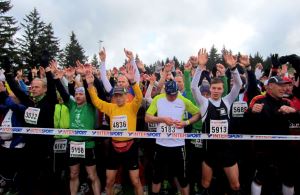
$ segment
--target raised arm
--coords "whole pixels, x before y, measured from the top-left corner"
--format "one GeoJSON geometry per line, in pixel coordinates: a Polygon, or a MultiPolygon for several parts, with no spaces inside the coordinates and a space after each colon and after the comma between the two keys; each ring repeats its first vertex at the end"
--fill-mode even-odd
{"type": "Polygon", "coordinates": [[[110,82],[106,76],[106,52],[104,46],[103,48],[99,53],[99,57],[101,61],[100,64],[100,68],[101,80],[107,93],[110,93],[112,89],[112,86],[110,82]]]}
{"type": "Polygon", "coordinates": [[[198,87],[198,85],[201,75],[202,71],[205,67],[208,59],[208,55],[205,49],[200,49],[198,53],[198,58],[199,59],[195,58],[190,62],[194,65],[198,64],[198,66],[194,75],[191,85],[192,92],[196,102],[201,107],[200,112],[203,117],[208,107],[208,99],[203,96],[202,95],[198,87]]]}
{"type": "Polygon", "coordinates": [[[229,104],[230,105],[233,103],[238,96],[239,94],[239,92],[242,86],[242,81],[240,77],[239,73],[237,69],[237,56],[232,55],[231,53],[225,52],[224,55],[224,59],[228,66],[231,72],[232,77],[233,81],[233,86],[230,92],[227,96],[224,97],[224,101],[225,99],[229,104]]]}
{"type": "Polygon", "coordinates": [[[98,109],[106,114],[110,116],[111,111],[112,107],[112,104],[110,103],[108,103],[102,100],[97,96],[97,92],[95,87],[94,86],[94,76],[92,74],[88,74],[87,76],[86,74],[86,81],[88,85],[88,91],[91,98],[92,104],[98,109]]]}
{"type": "Polygon", "coordinates": [[[130,102],[131,105],[135,112],[137,112],[142,102],[143,97],[142,92],[139,86],[139,84],[135,79],[135,73],[136,69],[131,65],[129,66],[128,66],[127,70],[125,74],[125,75],[128,80],[134,91],[135,96],[132,102],[130,102]]]}
{"type": "MultiPolygon", "coordinates": [[[[57,102],[58,104],[56,90],[54,79],[50,68],[49,65],[44,65],[44,68],[46,72],[47,84],[47,98],[50,103],[51,101],[51,104],[55,105],[57,102]]],[[[57,64],[57,62],[53,60],[50,62],[50,66],[53,63],[57,64]]]]}
{"type": "Polygon", "coordinates": [[[134,78],[137,83],[141,82],[140,81],[140,73],[138,69],[137,65],[134,59],[133,53],[131,51],[127,50],[124,48],[125,55],[127,56],[128,60],[133,67],[133,68],[135,71],[135,78],[134,78]]]}

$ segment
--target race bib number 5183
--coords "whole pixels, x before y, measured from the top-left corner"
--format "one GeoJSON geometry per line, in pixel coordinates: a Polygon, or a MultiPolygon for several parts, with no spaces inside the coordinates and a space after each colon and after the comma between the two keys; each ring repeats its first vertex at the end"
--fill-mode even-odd
{"type": "Polygon", "coordinates": [[[176,127],[174,125],[170,126],[168,126],[168,125],[164,123],[160,123],[158,127],[158,132],[167,133],[175,133],[176,131],[176,127]]]}

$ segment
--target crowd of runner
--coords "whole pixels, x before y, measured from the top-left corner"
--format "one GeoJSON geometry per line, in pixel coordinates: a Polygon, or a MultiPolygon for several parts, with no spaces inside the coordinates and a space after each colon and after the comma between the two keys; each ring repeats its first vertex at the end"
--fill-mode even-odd
{"type": "MultiPolygon", "coordinates": [[[[236,56],[229,52],[224,52],[223,57],[225,64],[216,64],[213,71],[207,70],[208,54],[205,49],[200,49],[197,55],[189,57],[182,71],[171,61],[156,72],[149,72],[140,60],[135,60],[133,52],[123,49],[128,63],[118,69],[106,70],[106,52],[104,48],[98,53],[101,61],[99,68],[77,61],[76,65],[62,68],[53,60],[48,60],[46,50],[38,68],[34,68],[25,76],[22,69],[15,68],[7,57],[0,73],[0,117],[1,127],[49,128],[122,131],[147,131],[173,133],[206,133],[216,135],[239,134],[272,135],[300,135],[300,88],[299,84],[300,66],[300,57],[296,55],[282,56],[272,55],[272,69],[264,73],[262,65],[258,64],[253,68],[247,55],[236,56]],[[287,71],[290,65],[293,71],[287,71]]],[[[22,194],[26,195],[41,194],[80,194],[88,188],[90,192],[96,195],[105,194],[121,194],[129,185],[133,188],[129,194],[180,194],[184,195],[193,194],[278,194],[291,195],[300,193],[300,141],[269,141],[249,140],[245,141],[227,140],[189,140],[169,138],[165,139],[136,139],[124,137],[107,138],[59,135],[54,136],[4,133],[0,135],[0,194],[22,194]]]]}

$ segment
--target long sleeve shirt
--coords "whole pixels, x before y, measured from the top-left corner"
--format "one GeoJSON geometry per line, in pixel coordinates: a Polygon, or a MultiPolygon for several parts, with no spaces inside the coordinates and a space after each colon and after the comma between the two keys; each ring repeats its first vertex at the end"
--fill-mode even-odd
{"type": "MultiPolygon", "coordinates": [[[[91,87],[87,89],[90,95],[93,105],[102,112],[103,112],[110,117],[110,128],[111,130],[122,131],[136,131],[137,113],[142,102],[143,96],[138,83],[132,86],[132,87],[134,91],[135,95],[134,99],[130,102],[125,103],[123,106],[118,106],[117,104],[111,103],[106,102],[98,98],[97,93],[95,87],[91,87]]],[[[130,138],[126,138],[120,137],[122,138],[113,138],[113,140],[118,141],[126,141],[132,139],[130,138]]]]}
{"type": "Polygon", "coordinates": [[[219,107],[221,103],[221,99],[223,100],[227,108],[228,112],[229,113],[231,105],[235,100],[239,94],[240,89],[242,85],[242,82],[239,73],[237,69],[231,72],[233,79],[233,86],[229,94],[224,97],[219,99],[220,100],[214,100],[210,98],[208,99],[201,95],[201,93],[198,87],[198,84],[201,76],[202,70],[198,67],[196,70],[194,77],[191,84],[193,95],[198,105],[200,105],[200,112],[202,117],[202,121],[204,121],[206,117],[206,112],[208,107],[209,101],[214,105],[217,107],[219,107]]]}

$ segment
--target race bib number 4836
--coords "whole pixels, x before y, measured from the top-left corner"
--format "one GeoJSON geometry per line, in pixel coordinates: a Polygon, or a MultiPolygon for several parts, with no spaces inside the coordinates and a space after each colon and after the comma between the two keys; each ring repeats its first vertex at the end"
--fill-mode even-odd
{"type": "Polygon", "coordinates": [[[39,117],[40,109],[38,108],[28,107],[25,112],[24,117],[26,123],[31,124],[35,124],[36,126],[39,117]]]}
{"type": "Polygon", "coordinates": [[[115,131],[127,131],[128,129],[128,122],[127,117],[126,115],[123,115],[119,116],[114,116],[112,120],[112,130],[115,131]]]}
{"type": "Polygon", "coordinates": [[[210,134],[228,134],[228,121],[226,120],[210,120],[210,134]]]}
{"type": "Polygon", "coordinates": [[[77,142],[71,141],[70,144],[70,157],[73,158],[85,158],[85,142],[77,142]]]}

